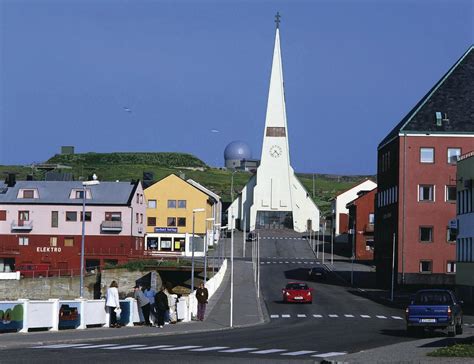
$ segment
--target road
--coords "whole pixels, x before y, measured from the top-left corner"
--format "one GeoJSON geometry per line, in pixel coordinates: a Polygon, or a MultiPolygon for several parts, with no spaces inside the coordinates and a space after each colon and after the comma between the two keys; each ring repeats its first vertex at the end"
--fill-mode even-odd
{"type": "MultiPolygon", "coordinates": [[[[364,298],[357,290],[346,286],[336,275],[330,274],[324,282],[307,282],[314,290],[313,304],[283,304],[281,290],[289,280],[306,281],[309,267],[322,263],[314,257],[307,241],[293,232],[261,232],[261,289],[270,320],[267,324],[224,331],[182,335],[120,339],[103,342],[58,346],[42,346],[22,349],[20,357],[17,350],[3,350],[1,363],[28,361],[33,357],[35,362],[94,362],[105,361],[118,362],[166,360],[170,362],[182,362],[197,359],[206,362],[276,361],[289,362],[311,362],[413,339],[406,336],[402,310],[389,308],[364,298]]],[[[248,243],[247,250],[249,257],[250,247],[248,243]]]]}

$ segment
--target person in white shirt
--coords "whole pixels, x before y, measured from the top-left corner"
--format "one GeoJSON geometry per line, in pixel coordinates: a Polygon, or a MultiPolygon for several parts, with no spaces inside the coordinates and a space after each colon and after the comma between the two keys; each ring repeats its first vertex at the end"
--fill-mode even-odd
{"type": "Polygon", "coordinates": [[[121,324],[118,324],[117,319],[116,309],[120,309],[120,305],[118,291],[118,285],[115,280],[111,282],[110,286],[107,290],[106,295],[106,307],[110,317],[109,327],[115,328],[119,328],[121,324]]]}

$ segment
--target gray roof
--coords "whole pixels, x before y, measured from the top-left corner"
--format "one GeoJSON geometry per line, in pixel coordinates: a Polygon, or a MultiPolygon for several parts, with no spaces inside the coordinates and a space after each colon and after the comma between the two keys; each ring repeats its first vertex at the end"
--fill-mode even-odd
{"type": "Polygon", "coordinates": [[[473,75],[474,69],[474,46],[471,46],[464,54],[451,68],[379,144],[378,149],[381,148],[401,133],[459,134],[470,134],[474,133],[474,79],[473,75]],[[435,112],[441,112],[443,118],[447,117],[439,127],[436,123],[435,112]]]}
{"type": "MultiPolygon", "coordinates": [[[[82,199],[69,199],[72,190],[81,189],[83,188],[81,181],[17,181],[13,187],[7,187],[5,183],[0,183],[0,204],[46,204],[69,205],[82,205],[82,199]],[[40,198],[34,199],[16,198],[20,189],[37,189],[40,198]]],[[[137,182],[101,182],[97,185],[87,186],[87,189],[91,191],[92,199],[86,199],[87,205],[129,205],[137,186],[137,182]]]]}

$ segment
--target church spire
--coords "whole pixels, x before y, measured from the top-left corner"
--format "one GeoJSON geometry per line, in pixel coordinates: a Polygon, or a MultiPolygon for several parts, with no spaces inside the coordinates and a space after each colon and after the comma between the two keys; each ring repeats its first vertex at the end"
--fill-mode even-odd
{"type": "Polygon", "coordinates": [[[278,11],[275,16],[275,18],[276,28],[279,29],[280,19],[281,17],[278,11]]]}

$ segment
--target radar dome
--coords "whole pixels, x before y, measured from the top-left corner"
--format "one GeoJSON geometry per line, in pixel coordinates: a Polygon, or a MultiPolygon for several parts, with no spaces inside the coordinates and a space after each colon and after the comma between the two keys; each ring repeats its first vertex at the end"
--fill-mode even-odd
{"type": "Polygon", "coordinates": [[[234,141],[230,143],[229,143],[225,149],[224,153],[224,157],[226,161],[229,160],[238,160],[251,159],[251,152],[250,148],[248,144],[242,141],[234,141]]]}

